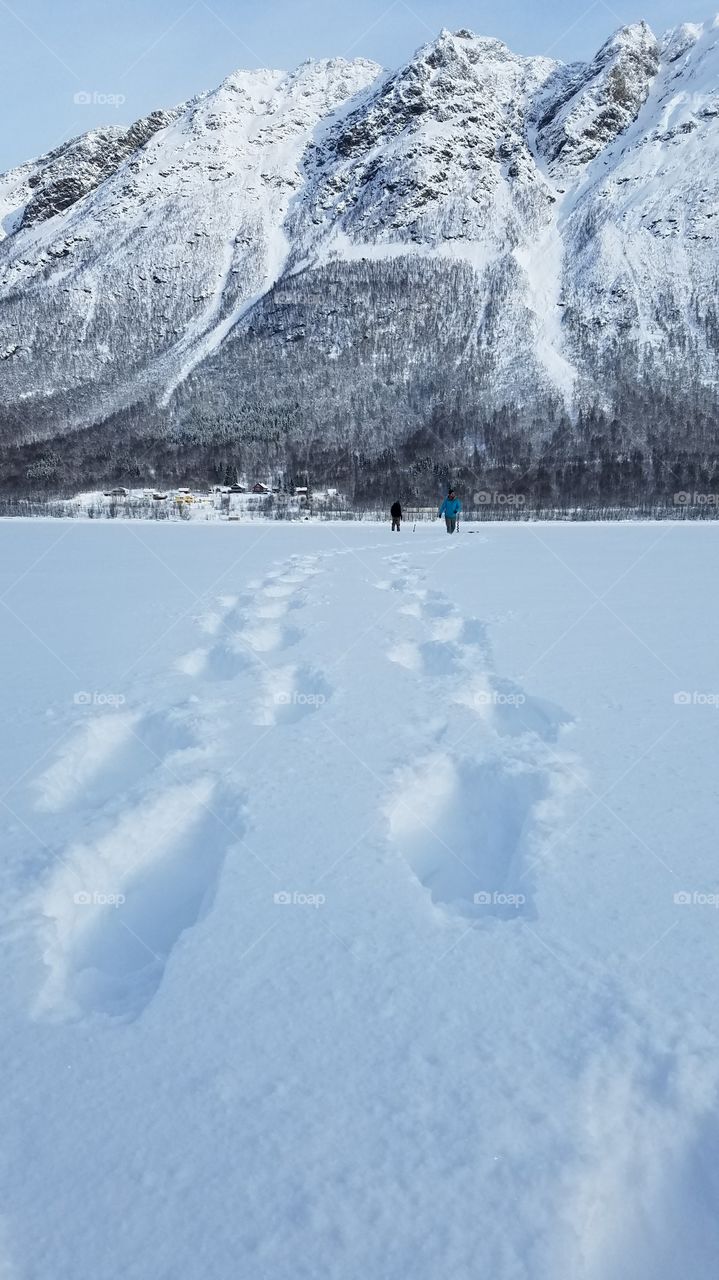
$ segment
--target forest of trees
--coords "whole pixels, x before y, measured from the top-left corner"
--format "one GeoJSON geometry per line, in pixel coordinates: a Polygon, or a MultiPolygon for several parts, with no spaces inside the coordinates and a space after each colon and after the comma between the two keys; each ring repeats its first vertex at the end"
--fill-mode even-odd
{"type": "Polygon", "coordinates": [[[548,410],[547,417],[527,422],[506,409],[475,423],[435,409],[426,424],[390,447],[368,451],[349,439],[345,445],[329,444],[319,432],[302,434],[290,415],[239,415],[230,422],[198,421],[193,431],[149,433],[139,411],[128,411],[87,431],[77,431],[51,443],[37,442],[6,448],[0,493],[7,497],[69,496],[78,491],[120,484],[133,487],[189,484],[200,488],[229,482],[237,475],[262,478],[271,475],[288,490],[306,476],[313,487],[336,485],[354,508],[385,506],[399,494],[408,505],[432,505],[451,480],[463,492],[465,506],[494,517],[519,516],[531,510],[561,508],[648,510],[681,507],[687,515],[712,516],[719,501],[719,438],[714,415],[697,404],[685,406],[686,418],[678,429],[671,402],[655,397],[648,410],[645,393],[629,393],[611,416],[594,407],[579,412],[573,422],[564,412],[548,410]],[[647,418],[650,428],[634,426],[647,418]]]}
{"type": "Polygon", "coordinates": [[[515,266],[504,260],[495,266],[489,294],[480,295],[478,279],[465,262],[394,260],[330,264],[281,279],[224,342],[185,379],[164,409],[154,387],[146,386],[144,399],[119,410],[98,410],[100,392],[90,377],[70,400],[62,390],[0,410],[0,495],[36,498],[120,485],[129,487],[212,486],[237,475],[272,480],[290,489],[300,475],[315,487],[335,485],[356,510],[385,504],[399,494],[407,504],[433,504],[450,480],[461,487],[466,503],[496,515],[548,509],[649,510],[684,506],[688,515],[712,515],[719,486],[719,400],[713,375],[719,350],[715,309],[707,303],[697,310],[695,327],[686,331],[669,298],[656,299],[656,318],[668,329],[665,348],[642,348],[614,328],[600,334],[567,305],[566,328],[583,372],[570,410],[537,363],[528,312],[512,305],[515,266]]]}

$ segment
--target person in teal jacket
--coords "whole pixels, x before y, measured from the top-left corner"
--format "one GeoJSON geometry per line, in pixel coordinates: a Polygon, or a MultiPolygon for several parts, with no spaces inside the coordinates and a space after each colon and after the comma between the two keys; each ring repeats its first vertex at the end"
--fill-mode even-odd
{"type": "Polygon", "coordinates": [[[455,532],[458,516],[462,508],[461,502],[456,496],[454,490],[450,489],[447,497],[440,506],[438,514],[438,518],[444,515],[445,519],[447,532],[451,534],[455,532]]]}

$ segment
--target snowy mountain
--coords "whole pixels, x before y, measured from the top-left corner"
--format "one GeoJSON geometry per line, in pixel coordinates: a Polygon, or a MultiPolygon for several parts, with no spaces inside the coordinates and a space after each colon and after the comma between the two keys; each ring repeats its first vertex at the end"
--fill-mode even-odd
{"type": "Polygon", "coordinates": [[[330,468],[347,448],[368,459],[394,449],[432,454],[449,439],[461,448],[491,419],[541,435],[542,425],[589,411],[620,419],[636,439],[660,401],[670,425],[680,410],[714,421],[717,399],[717,208],[719,204],[719,24],[682,26],[658,41],[644,22],[618,31],[587,65],[516,56],[498,40],[444,31],[394,74],[364,60],[307,62],[295,72],[237,72],[213,92],[122,129],[97,130],[0,178],[0,389],[5,407],[3,438],[12,447],[17,479],[40,441],[83,432],[75,457],[128,455],[150,441],[172,441],[172,449],[225,447],[228,440],[285,457],[324,451],[330,468]]]}

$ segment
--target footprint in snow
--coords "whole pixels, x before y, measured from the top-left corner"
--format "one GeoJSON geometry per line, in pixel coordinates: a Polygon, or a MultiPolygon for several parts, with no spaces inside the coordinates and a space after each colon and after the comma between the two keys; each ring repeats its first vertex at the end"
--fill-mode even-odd
{"type": "Polygon", "coordinates": [[[547,743],[556,742],[564,728],[573,724],[574,719],[557,704],[525,694],[521,687],[512,681],[486,671],[477,673],[456,690],[453,696],[458,704],[468,707],[488,723],[500,736],[519,737],[530,734],[547,743]]]}
{"type": "Polygon", "coordinates": [[[548,791],[549,779],[543,769],[518,760],[455,758],[439,753],[433,753],[398,773],[394,793],[386,811],[390,840],[436,905],[454,914],[472,918],[491,915],[506,919],[533,914],[533,887],[527,871],[535,852],[534,832],[539,804],[548,791]]]}
{"type": "Polygon", "coordinates": [[[123,709],[99,715],[92,715],[78,723],[58,750],[53,761],[31,784],[35,795],[35,807],[39,812],[58,813],[74,805],[81,798],[86,807],[97,808],[127,791],[160,762],[171,759],[181,752],[197,745],[191,717],[181,707],[170,711],[145,714],[123,709]]]}
{"type": "Polygon", "coordinates": [[[271,621],[261,620],[249,625],[238,633],[238,640],[256,654],[269,653],[285,649],[295,644],[301,638],[302,632],[297,628],[271,621]]]}
{"type": "Polygon", "coordinates": [[[42,922],[40,933],[47,976],[35,1007],[35,1016],[55,1021],[75,1020],[94,1013],[128,1021],[138,1016],[157,992],[174,947],[185,932],[201,921],[210,909],[228,848],[244,834],[243,808],[239,798],[220,791],[213,777],[200,777],[191,785],[171,786],[123,813],[113,828],[93,842],[69,847],[37,902],[42,922]]]}
{"type": "Polygon", "coordinates": [[[279,725],[296,723],[317,712],[327,703],[332,695],[331,685],[320,672],[308,666],[289,665],[266,672],[263,679],[263,693],[256,710],[255,722],[259,725],[279,725]]]}
{"type": "Polygon", "coordinates": [[[534,914],[532,872],[550,817],[563,811],[564,797],[577,780],[570,763],[547,751],[545,744],[553,742],[571,718],[554,704],[527,696],[516,683],[497,677],[491,670],[491,650],[485,625],[475,618],[466,619],[440,592],[429,591],[415,596],[411,613],[424,621],[425,641],[406,640],[393,643],[387,657],[407,670],[430,679],[449,679],[448,694],[484,719],[493,732],[484,738],[483,751],[475,757],[430,751],[396,776],[394,794],[387,810],[390,838],[435,904],[455,915],[476,918],[490,915],[505,919],[534,914]]]}
{"type": "Polygon", "coordinates": [[[387,656],[390,661],[407,669],[432,679],[455,675],[461,668],[464,654],[462,648],[450,641],[440,640],[431,640],[420,643],[411,640],[392,642],[387,651],[387,656]]]}

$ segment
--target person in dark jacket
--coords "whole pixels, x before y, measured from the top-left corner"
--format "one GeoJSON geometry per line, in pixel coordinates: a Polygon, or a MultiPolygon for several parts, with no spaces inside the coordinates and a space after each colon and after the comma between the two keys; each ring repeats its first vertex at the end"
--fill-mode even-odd
{"type": "Polygon", "coordinates": [[[455,531],[459,514],[462,508],[461,501],[457,498],[454,490],[450,489],[447,497],[441,505],[438,513],[438,517],[444,515],[446,523],[447,532],[453,534],[455,531]]]}
{"type": "Polygon", "coordinates": [[[397,500],[392,504],[390,513],[392,521],[392,531],[400,532],[402,513],[400,502],[397,500]]]}

